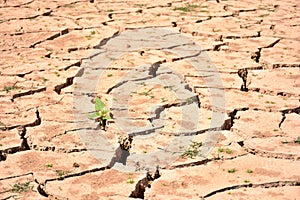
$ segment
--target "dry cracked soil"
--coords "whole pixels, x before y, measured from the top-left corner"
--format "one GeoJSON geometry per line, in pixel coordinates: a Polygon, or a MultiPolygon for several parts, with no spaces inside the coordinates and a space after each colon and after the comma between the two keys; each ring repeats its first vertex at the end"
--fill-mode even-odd
{"type": "Polygon", "coordinates": [[[47,0],[5,0],[0,3],[0,199],[131,199],[130,193],[139,187],[138,197],[151,200],[208,199],[300,199],[300,53],[300,2],[295,0],[252,1],[248,0],[163,0],[159,1],[139,0],[47,0]],[[86,117],[93,111],[96,96],[104,102],[112,117],[104,130],[100,129],[97,122],[86,117]],[[133,139],[129,152],[118,150],[118,139],[130,135],[133,139]],[[145,178],[147,171],[152,171],[158,166],[160,176],[145,178]]]}

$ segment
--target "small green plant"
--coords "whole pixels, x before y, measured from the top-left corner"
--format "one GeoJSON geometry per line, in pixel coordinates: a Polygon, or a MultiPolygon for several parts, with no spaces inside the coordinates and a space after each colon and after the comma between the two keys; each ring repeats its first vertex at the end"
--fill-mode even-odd
{"type": "Polygon", "coordinates": [[[223,148],[218,148],[218,153],[221,153],[225,150],[223,148]]]}
{"type": "Polygon", "coordinates": [[[212,31],[215,32],[220,32],[222,30],[213,28],[212,31]]]}
{"type": "Polygon", "coordinates": [[[227,148],[225,152],[228,154],[231,154],[232,152],[232,150],[228,149],[227,148]]]}
{"type": "Polygon", "coordinates": [[[261,15],[257,16],[261,18],[268,16],[270,14],[263,14],[261,15]]]}
{"type": "Polygon", "coordinates": [[[62,7],[69,8],[74,8],[75,6],[71,3],[69,4],[62,5],[64,6],[62,7]]]}
{"type": "Polygon", "coordinates": [[[278,132],[280,130],[276,129],[273,129],[274,132],[278,132]]]}
{"type": "Polygon", "coordinates": [[[189,147],[181,156],[182,157],[188,157],[192,159],[194,159],[197,155],[198,157],[198,155],[200,151],[200,147],[202,146],[202,142],[192,142],[192,143],[189,147]]]}
{"type": "Polygon", "coordinates": [[[30,182],[20,183],[19,182],[15,183],[13,186],[12,184],[11,192],[16,193],[26,192],[33,189],[33,185],[30,185],[30,182]]]}
{"type": "Polygon", "coordinates": [[[56,170],[57,175],[60,177],[62,177],[68,174],[70,172],[68,171],[60,170],[56,170]]]}
{"type": "Polygon", "coordinates": [[[91,35],[95,35],[97,33],[95,31],[91,31],[90,33],[91,35]]]}
{"type": "Polygon", "coordinates": [[[138,95],[148,96],[152,96],[153,94],[151,91],[154,89],[152,88],[148,90],[137,94],[140,94],[138,95]]]}
{"type": "Polygon", "coordinates": [[[114,75],[112,74],[108,74],[107,77],[112,77],[114,75]]]}
{"type": "Polygon", "coordinates": [[[110,115],[109,114],[110,111],[105,109],[106,106],[105,103],[100,100],[101,99],[97,97],[95,100],[95,109],[94,113],[93,113],[88,116],[90,119],[94,119],[98,121],[100,124],[100,129],[101,127],[104,131],[106,126],[107,120],[111,119],[110,115]]]}
{"type": "Polygon", "coordinates": [[[55,72],[55,74],[58,78],[59,77],[61,76],[59,72],[55,72]]]}
{"type": "Polygon", "coordinates": [[[15,84],[11,86],[4,86],[4,92],[5,90],[7,94],[10,90],[16,90],[21,88],[16,86],[15,85],[15,84]]]}
{"type": "Polygon", "coordinates": [[[247,169],[247,173],[253,173],[253,170],[249,169],[247,169]]]}
{"type": "Polygon", "coordinates": [[[232,150],[227,148],[228,149],[220,148],[218,150],[218,154],[225,152],[228,154],[231,154],[232,152],[232,150]]]}
{"type": "Polygon", "coordinates": [[[244,182],[246,183],[250,183],[250,180],[245,179],[244,182]]]}
{"type": "Polygon", "coordinates": [[[49,163],[45,165],[47,168],[52,168],[53,166],[53,164],[51,163],[49,163]]]}
{"type": "Polygon", "coordinates": [[[86,40],[91,40],[92,38],[92,36],[90,35],[88,36],[84,36],[88,39],[86,40]]]}
{"type": "Polygon", "coordinates": [[[114,12],[114,10],[112,9],[108,9],[110,10],[106,10],[106,12],[114,12]]]}
{"type": "Polygon", "coordinates": [[[146,6],[148,4],[135,4],[135,6],[140,7],[146,6]]]}
{"type": "Polygon", "coordinates": [[[129,174],[128,177],[127,183],[129,184],[133,184],[135,182],[132,178],[132,174],[129,174]]]}
{"type": "Polygon", "coordinates": [[[175,7],[174,10],[176,11],[179,10],[177,11],[188,12],[195,11],[195,9],[199,7],[198,5],[188,4],[186,5],[188,6],[182,7],[175,7]]]}
{"type": "Polygon", "coordinates": [[[167,100],[163,97],[162,96],[161,101],[163,103],[167,101],[167,100]]]}
{"type": "Polygon", "coordinates": [[[277,104],[275,102],[272,101],[269,103],[273,104],[277,104]]]}
{"type": "Polygon", "coordinates": [[[230,169],[229,168],[228,173],[235,173],[237,170],[234,168],[230,169]]]}

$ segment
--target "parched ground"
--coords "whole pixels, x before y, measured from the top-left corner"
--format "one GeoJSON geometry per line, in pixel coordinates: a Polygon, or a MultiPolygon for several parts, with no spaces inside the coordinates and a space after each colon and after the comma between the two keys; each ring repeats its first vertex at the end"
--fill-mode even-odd
{"type": "MultiPolygon", "coordinates": [[[[145,200],[179,199],[299,199],[300,193],[300,37],[300,2],[287,0],[277,1],[230,0],[184,1],[167,0],[161,1],[125,1],[49,0],[7,0],[0,2],[0,199],[128,199],[139,180],[145,177],[145,169],[139,169],[136,161],[160,151],[166,152],[171,149],[178,157],[170,163],[150,160],[151,168],[159,164],[161,177],[153,181],[150,188],[145,189],[145,200]],[[127,31],[145,31],[157,28],[164,28],[173,32],[152,40],[155,47],[130,51],[116,59],[106,50],[110,43],[127,31]],[[128,160],[137,169],[129,171],[108,168],[106,158],[111,158],[118,145],[118,136],[132,135],[134,139],[128,160]],[[97,123],[88,119],[82,107],[90,105],[96,96],[100,97],[114,116],[106,130],[95,129],[97,123]],[[176,37],[182,34],[201,46],[201,54],[180,56],[167,50],[194,49],[194,44],[186,43],[174,45],[154,42],[164,38],[178,44],[181,40],[176,37]],[[200,69],[201,73],[193,68],[191,61],[205,53],[213,64],[200,69]],[[194,146],[167,146],[180,136],[193,142],[194,146]],[[247,69],[247,91],[241,91],[242,79],[238,74],[238,69],[247,69]],[[121,130],[116,120],[124,120],[124,108],[119,105],[125,102],[127,106],[126,119],[131,119],[130,124],[123,124],[121,130]],[[224,114],[219,126],[210,126],[216,111],[224,114]],[[203,158],[200,154],[210,143],[206,139],[211,137],[217,143],[212,143],[213,149],[203,158]],[[199,113],[198,120],[182,117],[195,111],[195,104],[199,113]],[[80,84],[80,79],[85,76],[97,85],[80,84]],[[135,84],[136,90],[124,97],[129,84],[135,84]],[[215,82],[212,76],[217,74],[222,83],[218,85],[210,84],[215,82]],[[217,105],[213,99],[225,100],[227,106],[217,105]],[[224,95],[212,95],[211,91],[222,91],[224,95]],[[100,66],[108,60],[109,66],[105,69],[100,66]],[[125,75],[135,70],[139,72],[130,76],[125,75]],[[107,145],[96,145],[104,139],[107,145]],[[135,132],[129,128],[133,125],[138,128],[135,132]],[[101,73],[101,81],[95,82],[100,78],[94,74],[101,73]],[[22,134],[21,126],[25,127],[26,132],[22,134]],[[165,84],[157,84],[158,80],[163,80],[165,84]],[[98,59],[105,54],[106,60],[98,59]],[[93,154],[99,152],[101,159],[93,154]],[[83,131],[87,140],[83,140],[83,131]],[[153,105],[159,105],[153,110],[153,105]]],[[[130,50],[133,41],[140,41],[140,38],[125,38],[119,45],[130,50]]]]}

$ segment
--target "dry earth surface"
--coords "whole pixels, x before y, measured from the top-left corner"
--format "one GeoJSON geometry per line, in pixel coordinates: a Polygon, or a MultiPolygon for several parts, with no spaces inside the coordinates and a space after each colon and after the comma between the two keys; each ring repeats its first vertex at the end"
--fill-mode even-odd
{"type": "MultiPolygon", "coordinates": [[[[153,200],[172,199],[300,199],[300,103],[300,1],[290,0],[250,1],[218,0],[195,1],[173,0],[150,1],[146,0],[96,0],[92,2],[85,0],[8,0],[0,2],[0,199],[128,199],[135,186],[145,175],[145,170],[136,169],[131,172],[108,167],[105,160],[96,158],[90,150],[89,142],[83,141],[81,132],[86,132],[90,142],[104,136],[113,148],[97,147],[107,150],[107,157],[112,156],[119,136],[127,134],[134,136],[128,162],[135,163],[135,155],[147,156],[162,149],[166,151],[169,143],[176,137],[189,138],[196,144],[206,144],[206,137],[213,136],[218,141],[206,158],[200,156],[201,149],[193,149],[196,156],[190,159],[187,147],[179,147],[178,159],[160,167],[161,177],[153,181],[150,188],[146,189],[144,198],[153,200]],[[108,69],[96,68],[102,62],[93,58],[94,52],[104,50],[109,41],[127,31],[146,30],[162,27],[175,33],[167,36],[177,42],[176,35],[186,35],[199,45],[212,61],[223,84],[216,86],[207,84],[208,79],[197,72],[190,63],[191,56],[181,57],[167,50],[174,48],[192,48],[191,44],[172,45],[132,51],[117,59],[111,58],[108,69]],[[96,96],[101,97],[114,116],[106,130],[95,130],[97,123],[85,117],[74,118],[79,106],[75,103],[93,105],[91,101],[96,96]],[[138,88],[130,94],[128,104],[128,116],[139,131],[133,132],[122,130],[114,122],[124,114],[122,108],[113,107],[114,101],[121,101],[128,82],[139,84],[138,88]],[[190,112],[192,103],[174,95],[174,87],[193,102],[198,102],[199,118],[195,123],[193,119],[182,119],[183,113],[190,112]],[[85,85],[94,89],[89,92],[76,82],[85,74],[91,80],[98,81],[96,74],[101,72],[102,76],[97,85],[85,85]],[[217,107],[212,100],[221,96],[211,96],[213,89],[225,92],[226,107],[217,107]],[[226,116],[220,127],[210,127],[214,110],[218,110],[226,116]],[[133,77],[125,84],[118,84],[126,74],[144,64],[139,74],[143,78],[133,77]],[[247,69],[247,91],[241,91],[242,80],[237,73],[239,69],[247,69]],[[155,80],[164,80],[175,85],[156,84],[155,80]],[[26,127],[26,134],[20,137],[20,126],[26,127]],[[149,108],[154,105],[160,105],[156,111],[149,108]]],[[[208,66],[204,73],[217,73],[208,66]]],[[[132,38],[125,41],[129,43],[136,38],[132,38]]],[[[158,163],[152,161],[153,167],[158,163]]]]}

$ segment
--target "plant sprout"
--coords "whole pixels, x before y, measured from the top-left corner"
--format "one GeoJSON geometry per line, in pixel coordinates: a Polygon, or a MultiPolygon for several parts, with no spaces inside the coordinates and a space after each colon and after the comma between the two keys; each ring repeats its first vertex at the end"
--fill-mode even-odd
{"type": "Polygon", "coordinates": [[[97,97],[95,100],[95,111],[87,117],[91,118],[89,119],[94,119],[98,121],[100,124],[100,126],[104,131],[106,126],[107,120],[111,119],[111,118],[109,114],[110,111],[105,109],[106,106],[105,103],[100,100],[101,99],[97,97]]]}

